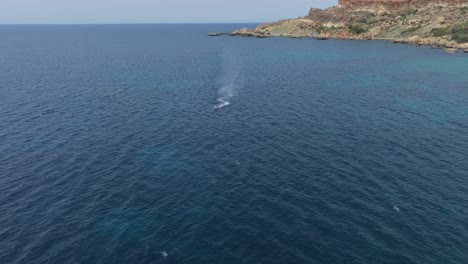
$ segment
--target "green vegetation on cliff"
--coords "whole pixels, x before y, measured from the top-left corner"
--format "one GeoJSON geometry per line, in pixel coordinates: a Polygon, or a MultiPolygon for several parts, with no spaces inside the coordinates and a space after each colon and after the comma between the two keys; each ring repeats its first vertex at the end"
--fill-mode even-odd
{"type": "Polygon", "coordinates": [[[460,48],[468,51],[468,6],[452,5],[429,5],[425,6],[419,5],[417,10],[411,6],[403,7],[396,10],[389,10],[375,7],[371,5],[367,8],[354,9],[338,6],[325,9],[311,9],[308,15],[295,19],[288,19],[268,24],[263,24],[252,30],[243,29],[233,32],[234,35],[261,37],[281,36],[298,37],[316,37],[322,39],[332,38],[347,39],[387,39],[396,42],[423,45],[430,45],[436,47],[460,48]]]}
{"type": "Polygon", "coordinates": [[[362,27],[361,25],[357,24],[352,24],[348,26],[348,29],[354,34],[361,34],[367,31],[367,30],[362,27]]]}
{"type": "Polygon", "coordinates": [[[450,35],[452,36],[452,40],[456,41],[458,43],[463,43],[468,42],[468,22],[464,22],[466,23],[456,24],[451,27],[435,28],[434,27],[431,31],[432,36],[437,37],[447,36],[450,35]]]}
{"type": "Polygon", "coordinates": [[[459,43],[463,43],[468,42],[468,22],[464,22],[466,23],[459,24],[452,27],[451,31],[453,40],[459,43]]]}

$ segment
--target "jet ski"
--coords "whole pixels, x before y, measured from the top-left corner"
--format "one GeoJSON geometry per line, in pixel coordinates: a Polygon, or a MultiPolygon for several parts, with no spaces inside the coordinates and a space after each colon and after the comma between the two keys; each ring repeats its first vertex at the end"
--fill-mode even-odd
{"type": "Polygon", "coordinates": [[[214,109],[220,109],[224,107],[229,105],[231,103],[226,101],[220,100],[218,100],[218,102],[214,107],[214,109]]]}

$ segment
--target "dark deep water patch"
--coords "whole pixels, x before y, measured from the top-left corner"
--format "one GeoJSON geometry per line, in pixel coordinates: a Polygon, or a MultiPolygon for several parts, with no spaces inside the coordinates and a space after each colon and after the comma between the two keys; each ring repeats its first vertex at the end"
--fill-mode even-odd
{"type": "Polygon", "coordinates": [[[461,54],[449,55],[437,50],[381,42],[283,39],[208,38],[206,32],[238,28],[242,25],[116,25],[112,26],[0,26],[0,263],[375,263],[468,263],[468,56],[461,54]],[[230,105],[216,111],[212,108],[220,97],[230,101],[230,105]]]}

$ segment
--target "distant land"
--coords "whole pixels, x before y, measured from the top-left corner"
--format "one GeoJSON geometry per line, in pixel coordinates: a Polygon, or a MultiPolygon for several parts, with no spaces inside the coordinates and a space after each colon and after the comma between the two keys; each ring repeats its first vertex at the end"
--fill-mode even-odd
{"type": "Polygon", "coordinates": [[[428,45],[439,48],[443,48],[448,52],[454,53],[461,49],[468,54],[468,0],[340,0],[337,6],[324,9],[312,8],[306,16],[293,19],[288,19],[260,25],[253,29],[245,28],[226,33],[210,33],[211,37],[226,34],[233,36],[242,36],[263,38],[279,36],[296,38],[311,37],[325,40],[329,38],[365,40],[379,39],[390,40],[397,43],[420,45],[428,45]]]}

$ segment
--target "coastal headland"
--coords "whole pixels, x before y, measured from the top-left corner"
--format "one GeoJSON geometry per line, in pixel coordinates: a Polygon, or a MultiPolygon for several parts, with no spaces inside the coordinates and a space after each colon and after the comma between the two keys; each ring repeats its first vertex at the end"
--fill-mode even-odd
{"type": "Polygon", "coordinates": [[[325,9],[311,8],[306,16],[258,25],[255,29],[243,28],[232,32],[210,33],[210,36],[230,35],[235,36],[264,38],[271,37],[290,37],[295,38],[310,37],[324,40],[329,38],[359,40],[388,40],[397,43],[420,45],[427,45],[438,48],[443,48],[448,52],[456,52],[459,48],[468,53],[468,0],[340,0],[338,5],[325,9]]]}

